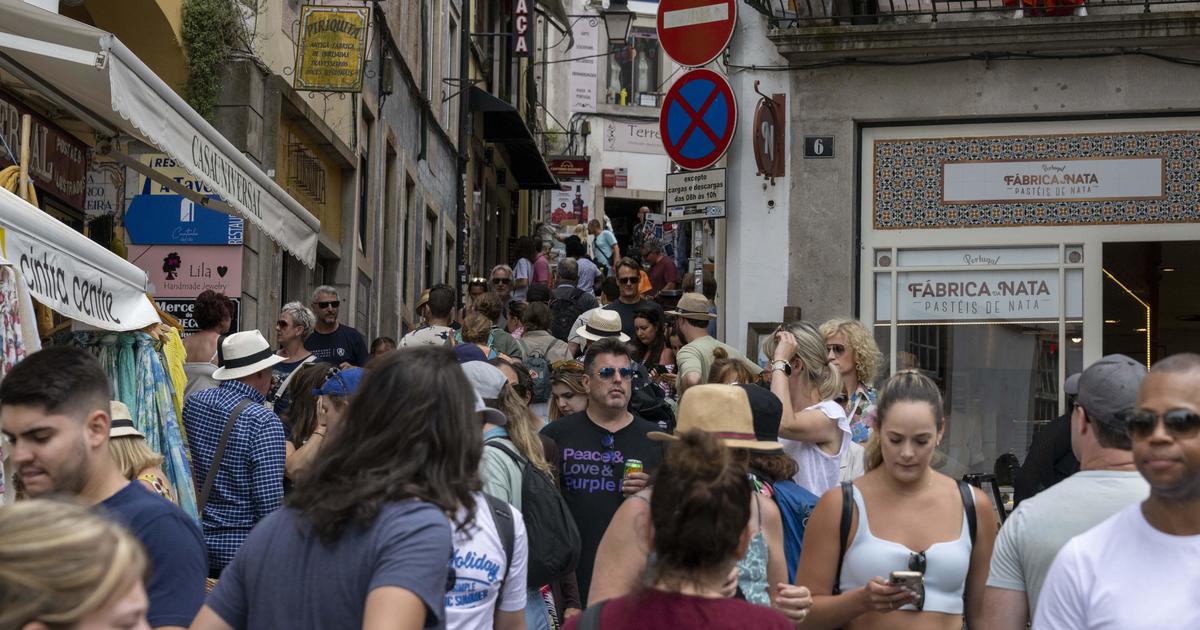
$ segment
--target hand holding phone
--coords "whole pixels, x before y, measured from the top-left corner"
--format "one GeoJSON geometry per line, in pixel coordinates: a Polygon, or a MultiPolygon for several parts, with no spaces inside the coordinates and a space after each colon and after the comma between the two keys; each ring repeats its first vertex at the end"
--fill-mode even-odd
{"type": "Polygon", "coordinates": [[[914,571],[894,571],[890,573],[889,584],[902,587],[912,593],[915,598],[912,604],[920,611],[923,607],[925,593],[923,573],[914,571]]]}

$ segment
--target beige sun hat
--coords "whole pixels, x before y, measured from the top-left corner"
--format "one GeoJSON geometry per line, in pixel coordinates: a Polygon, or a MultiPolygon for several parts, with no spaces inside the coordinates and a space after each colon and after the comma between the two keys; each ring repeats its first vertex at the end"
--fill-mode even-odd
{"type": "Polygon", "coordinates": [[[709,312],[709,302],[701,293],[689,292],[683,294],[677,304],[675,309],[666,312],[666,314],[694,320],[711,320],[716,319],[717,315],[709,312]]]}
{"type": "Polygon", "coordinates": [[[591,341],[597,341],[602,338],[609,337],[616,337],[622,342],[628,342],[631,338],[622,332],[622,323],[620,314],[615,311],[601,308],[593,311],[584,326],[579,327],[576,331],[577,335],[591,341]]]}
{"type": "MultiPolygon", "coordinates": [[[[676,433],[692,430],[700,430],[718,437],[727,447],[763,451],[781,451],[783,446],[778,442],[760,441],[756,436],[753,415],[749,398],[740,386],[717,384],[704,384],[688,388],[678,406],[676,433]]],[[[663,441],[677,440],[677,436],[655,431],[647,434],[652,440],[663,441]]]]}
{"type": "Polygon", "coordinates": [[[138,431],[133,422],[130,410],[123,402],[117,401],[110,401],[111,421],[109,436],[111,438],[124,437],[138,437],[144,439],[144,435],[138,431]]]}
{"type": "Polygon", "coordinates": [[[257,329],[230,334],[220,339],[218,345],[218,363],[220,367],[213,372],[212,378],[219,381],[234,380],[251,375],[284,361],[285,357],[275,354],[270,344],[257,329]]]}

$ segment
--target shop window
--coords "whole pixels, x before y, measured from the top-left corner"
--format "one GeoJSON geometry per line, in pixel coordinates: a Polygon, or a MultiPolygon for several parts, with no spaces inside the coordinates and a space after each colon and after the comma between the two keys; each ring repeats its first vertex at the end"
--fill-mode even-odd
{"type": "Polygon", "coordinates": [[[609,44],[608,67],[608,76],[606,90],[606,102],[621,106],[632,105],[650,107],[658,107],[658,88],[660,80],[660,50],[657,36],[654,30],[644,29],[634,29],[625,44],[609,44]]]}

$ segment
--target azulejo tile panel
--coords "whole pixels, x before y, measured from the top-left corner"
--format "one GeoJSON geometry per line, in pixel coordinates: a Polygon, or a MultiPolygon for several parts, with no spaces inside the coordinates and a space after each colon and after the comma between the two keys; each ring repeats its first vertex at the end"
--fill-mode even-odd
{"type": "Polygon", "coordinates": [[[1037,226],[1110,225],[1153,223],[1200,223],[1200,176],[1195,167],[1200,151],[1200,130],[1018,136],[903,139],[876,139],[873,149],[874,199],[874,226],[875,230],[1037,226]],[[975,200],[955,193],[954,200],[946,201],[946,165],[978,165],[985,174],[999,177],[989,191],[1003,186],[1000,181],[1015,182],[1008,192],[975,200]],[[1155,194],[1123,197],[1121,184],[1112,184],[1115,163],[1113,159],[1154,166],[1149,187],[1145,181],[1128,183],[1130,188],[1154,188],[1155,194]],[[1044,177],[1034,174],[1035,182],[1066,182],[1065,187],[1019,188],[1029,177],[1004,175],[1007,171],[1049,173],[1044,177]],[[1095,175],[1087,172],[1087,164],[1108,165],[1095,188],[1104,192],[1091,197],[1089,184],[1096,181],[1095,175]],[[1064,166],[1077,174],[1052,176],[1064,166]]]}

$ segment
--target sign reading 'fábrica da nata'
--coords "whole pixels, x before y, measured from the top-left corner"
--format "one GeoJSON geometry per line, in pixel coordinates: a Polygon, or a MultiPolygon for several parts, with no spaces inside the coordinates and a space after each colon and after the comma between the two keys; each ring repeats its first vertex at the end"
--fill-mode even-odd
{"type": "Polygon", "coordinates": [[[305,5],[301,8],[294,87],[299,90],[338,92],[361,92],[369,18],[369,7],[305,5]]]}

